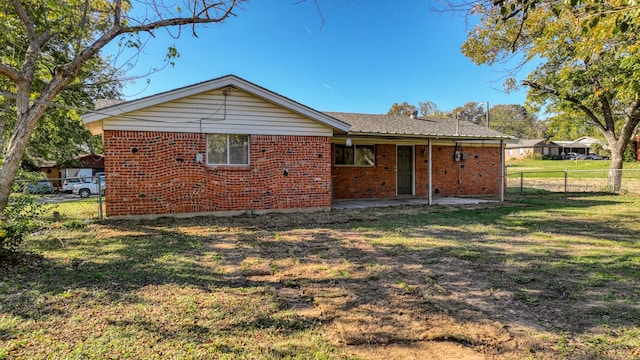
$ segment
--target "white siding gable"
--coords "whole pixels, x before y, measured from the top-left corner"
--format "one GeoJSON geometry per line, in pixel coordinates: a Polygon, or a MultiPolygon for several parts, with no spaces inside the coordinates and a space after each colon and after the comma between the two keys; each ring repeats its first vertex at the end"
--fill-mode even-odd
{"type": "Polygon", "coordinates": [[[299,114],[281,106],[274,104],[237,88],[231,86],[192,95],[104,119],[102,125],[104,130],[162,131],[171,132],[212,133],[277,135],[332,136],[333,132],[331,127],[318,121],[299,114]]]}

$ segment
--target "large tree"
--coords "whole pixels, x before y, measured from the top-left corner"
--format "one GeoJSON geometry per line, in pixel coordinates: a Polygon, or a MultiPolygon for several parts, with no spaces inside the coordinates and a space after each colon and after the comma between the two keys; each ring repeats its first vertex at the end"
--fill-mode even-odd
{"type": "MultiPolygon", "coordinates": [[[[83,86],[80,75],[99,57],[99,52],[108,44],[116,40],[123,44],[136,48],[143,44],[142,36],[151,35],[158,29],[172,27],[181,29],[188,26],[195,33],[195,25],[220,22],[228,18],[241,0],[185,0],[169,6],[162,1],[100,0],[78,0],[56,1],[28,0],[7,0],[0,5],[0,75],[11,84],[3,90],[2,97],[15,99],[15,125],[4,150],[0,170],[0,211],[6,207],[12,184],[30,138],[37,124],[49,106],[59,94],[73,86],[83,86]]],[[[174,48],[170,50],[168,57],[177,55],[174,48]]]]}
{"type": "Polygon", "coordinates": [[[490,128],[511,136],[522,139],[536,139],[546,137],[544,124],[539,121],[536,115],[529,112],[522,105],[510,104],[508,105],[496,105],[492,107],[489,112],[490,128]]]}
{"type": "MultiPolygon", "coordinates": [[[[111,76],[116,73],[112,67],[107,65],[106,60],[100,57],[86,67],[87,71],[79,73],[77,85],[69,86],[55,98],[36,125],[25,152],[23,159],[23,164],[39,164],[42,160],[53,161],[59,164],[68,163],[82,153],[102,153],[101,137],[92,135],[84,125],[79,115],[85,109],[93,107],[94,100],[102,98],[117,99],[120,95],[120,82],[111,80],[111,76]]],[[[6,145],[16,123],[15,98],[0,96],[0,149],[6,145]]],[[[5,78],[0,77],[0,89],[12,89],[12,84],[5,78]]]]}
{"type": "Polygon", "coordinates": [[[483,125],[487,125],[487,114],[484,108],[482,103],[472,102],[467,102],[465,105],[456,107],[452,111],[459,119],[469,121],[478,124],[483,125]]]}
{"type": "MultiPolygon", "coordinates": [[[[516,58],[523,62],[534,61],[538,66],[520,83],[529,88],[528,99],[532,105],[544,106],[552,113],[581,112],[591,126],[597,128],[605,139],[611,152],[611,163],[609,179],[615,190],[620,189],[624,152],[640,121],[640,36],[638,23],[640,16],[640,7],[636,1],[626,0],[494,0],[473,2],[473,12],[481,17],[470,33],[462,48],[464,54],[478,64],[492,64],[516,58]]],[[[516,80],[510,80],[510,85],[517,85],[516,80]]]]}
{"type": "Polygon", "coordinates": [[[450,112],[440,110],[438,106],[434,102],[427,100],[419,103],[420,111],[422,116],[428,118],[446,118],[451,116],[450,112]]]}
{"type": "Polygon", "coordinates": [[[576,139],[582,136],[601,137],[601,133],[594,127],[589,124],[589,122],[583,112],[579,111],[570,112],[566,111],[561,113],[552,115],[544,120],[548,137],[553,140],[571,140],[576,139]]]}
{"type": "Polygon", "coordinates": [[[416,106],[408,104],[406,101],[400,104],[396,103],[392,104],[391,108],[388,110],[387,115],[393,115],[404,116],[408,117],[412,115],[417,110],[416,106]]]}

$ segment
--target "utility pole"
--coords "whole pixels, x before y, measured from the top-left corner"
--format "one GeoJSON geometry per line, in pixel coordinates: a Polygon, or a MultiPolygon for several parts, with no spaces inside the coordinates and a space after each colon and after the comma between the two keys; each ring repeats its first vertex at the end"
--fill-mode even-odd
{"type": "Polygon", "coordinates": [[[487,100],[486,105],[486,127],[489,128],[489,103],[487,100]]]}
{"type": "Polygon", "coordinates": [[[481,106],[486,105],[486,109],[485,116],[486,127],[489,128],[489,103],[488,101],[486,102],[482,102],[477,105],[481,106]]]}

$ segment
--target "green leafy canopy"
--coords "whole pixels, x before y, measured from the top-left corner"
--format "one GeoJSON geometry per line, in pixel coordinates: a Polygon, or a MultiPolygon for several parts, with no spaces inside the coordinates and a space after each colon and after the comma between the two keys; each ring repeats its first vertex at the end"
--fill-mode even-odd
{"type": "MultiPolygon", "coordinates": [[[[122,74],[134,66],[134,60],[121,62],[123,72],[114,65],[119,54],[109,59],[101,55],[102,48],[111,43],[122,49],[141,50],[147,37],[152,37],[156,29],[176,29],[178,37],[184,27],[189,26],[195,35],[195,24],[220,23],[231,15],[234,7],[245,0],[184,0],[184,8],[166,4],[162,1],[98,0],[7,0],[0,3],[0,86],[3,94],[0,100],[0,129],[4,131],[0,171],[0,211],[6,207],[13,182],[25,154],[33,153],[37,155],[58,158],[83,146],[88,150],[94,145],[77,137],[85,137],[88,133],[79,131],[78,108],[91,109],[96,99],[117,97],[122,74]]],[[[169,65],[179,54],[175,47],[169,47],[164,63],[169,65]]]]}
{"type": "MultiPolygon", "coordinates": [[[[477,64],[494,64],[516,59],[523,63],[533,62],[537,65],[520,84],[529,87],[528,103],[537,108],[546,107],[549,113],[581,113],[590,126],[598,130],[606,140],[612,154],[612,169],[622,168],[622,155],[640,121],[640,44],[639,31],[640,6],[634,0],[573,0],[565,1],[543,0],[496,0],[489,2],[476,2],[472,12],[479,17],[479,22],[471,31],[462,48],[463,53],[477,64]]],[[[507,82],[518,86],[518,81],[511,79],[507,82]]]]}

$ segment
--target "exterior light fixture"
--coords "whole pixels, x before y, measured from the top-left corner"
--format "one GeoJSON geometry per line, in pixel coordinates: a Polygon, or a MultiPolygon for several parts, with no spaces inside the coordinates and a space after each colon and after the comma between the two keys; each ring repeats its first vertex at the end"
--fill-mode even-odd
{"type": "Polygon", "coordinates": [[[352,145],[352,140],[349,138],[347,138],[345,143],[347,147],[351,147],[352,145]]]}

